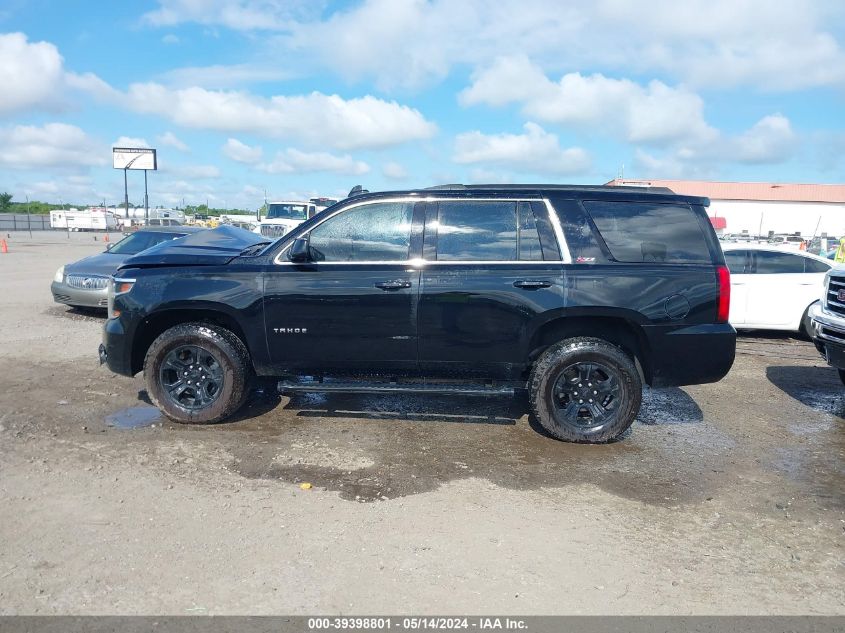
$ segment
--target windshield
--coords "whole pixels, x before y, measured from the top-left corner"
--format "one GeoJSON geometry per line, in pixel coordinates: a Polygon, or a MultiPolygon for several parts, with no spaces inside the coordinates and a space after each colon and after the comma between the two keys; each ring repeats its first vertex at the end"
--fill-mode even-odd
{"type": "Polygon", "coordinates": [[[144,231],[139,231],[128,236],[118,242],[107,252],[112,254],[133,255],[138,253],[162,242],[182,237],[185,233],[179,233],[144,231]]]}
{"type": "Polygon", "coordinates": [[[288,219],[303,220],[307,219],[307,205],[303,204],[275,203],[269,204],[266,219],[288,219]]]}

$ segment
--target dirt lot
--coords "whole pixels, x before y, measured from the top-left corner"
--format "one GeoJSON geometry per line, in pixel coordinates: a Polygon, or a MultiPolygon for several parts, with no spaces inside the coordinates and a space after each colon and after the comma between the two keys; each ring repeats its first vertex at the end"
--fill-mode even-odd
{"type": "Polygon", "coordinates": [[[48,286],[57,266],[101,249],[91,235],[13,235],[0,266],[0,614],[464,613],[579,614],[845,614],[845,468],[845,389],[809,343],[786,337],[742,337],[734,370],[720,384],[648,392],[640,418],[624,441],[604,446],[567,445],[545,437],[529,422],[525,399],[454,400],[428,397],[281,397],[257,393],[237,421],[210,427],[185,427],[162,420],[147,402],[142,380],[113,376],[96,361],[102,318],[53,305],[48,286]]]}

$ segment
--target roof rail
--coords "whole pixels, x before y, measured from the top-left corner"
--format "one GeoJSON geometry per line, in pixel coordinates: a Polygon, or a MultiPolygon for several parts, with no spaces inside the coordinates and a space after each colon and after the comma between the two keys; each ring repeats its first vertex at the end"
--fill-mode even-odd
{"type": "Polygon", "coordinates": [[[468,189],[466,185],[458,183],[453,184],[449,184],[430,186],[425,188],[425,190],[463,190],[468,189]]]}

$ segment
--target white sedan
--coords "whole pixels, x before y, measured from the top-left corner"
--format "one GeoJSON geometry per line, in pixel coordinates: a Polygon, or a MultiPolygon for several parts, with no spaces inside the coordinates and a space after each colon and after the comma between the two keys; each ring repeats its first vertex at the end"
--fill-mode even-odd
{"type": "Polygon", "coordinates": [[[731,276],[731,298],[729,320],[736,329],[761,329],[798,331],[810,336],[808,315],[809,306],[819,300],[823,294],[825,273],[833,266],[833,261],[801,251],[793,251],[762,244],[736,243],[723,243],[722,247],[731,276]]]}

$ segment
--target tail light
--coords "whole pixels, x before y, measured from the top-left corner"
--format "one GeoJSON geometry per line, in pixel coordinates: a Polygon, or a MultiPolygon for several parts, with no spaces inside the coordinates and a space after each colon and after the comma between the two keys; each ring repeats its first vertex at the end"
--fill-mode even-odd
{"type": "Polygon", "coordinates": [[[730,274],[728,268],[724,266],[719,266],[716,270],[719,291],[717,313],[717,323],[728,323],[730,308],[730,291],[731,287],[730,280],[730,274]]]}

